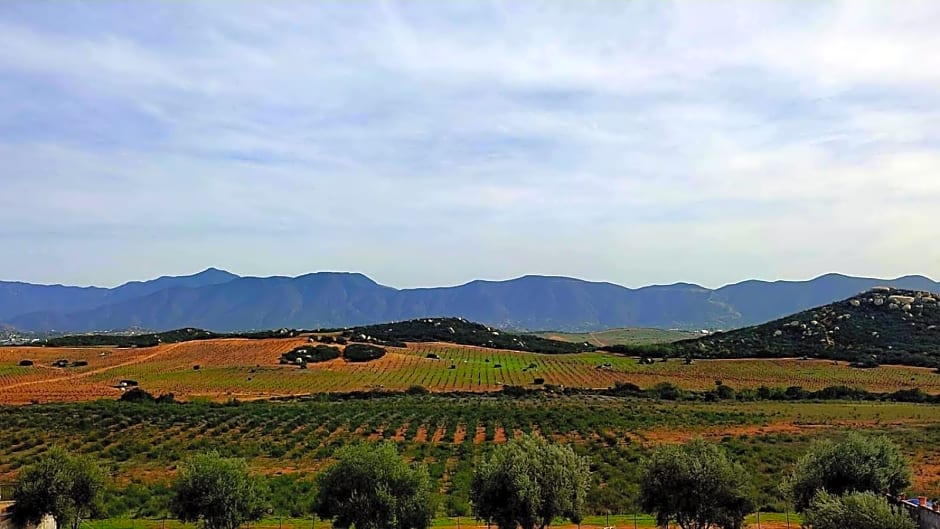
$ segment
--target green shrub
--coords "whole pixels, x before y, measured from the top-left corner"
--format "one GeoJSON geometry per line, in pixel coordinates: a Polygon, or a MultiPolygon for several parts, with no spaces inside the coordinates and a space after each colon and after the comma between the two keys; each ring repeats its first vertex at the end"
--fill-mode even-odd
{"type": "Polygon", "coordinates": [[[386,349],[377,346],[365,344],[351,344],[346,346],[343,355],[347,361],[356,362],[365,362],[379,359],[386,355],[386,349]]]}

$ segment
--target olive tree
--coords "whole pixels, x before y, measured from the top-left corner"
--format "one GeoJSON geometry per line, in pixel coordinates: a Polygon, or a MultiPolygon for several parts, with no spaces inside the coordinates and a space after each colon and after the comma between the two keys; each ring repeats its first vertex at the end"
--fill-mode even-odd
{"type": "Polygon", "coordinates": [[[260,482],[249,474],[245,460],[222,458],[216,451],[193,456],[183,464],[178,475],[172,485],[173,497],[170,508],[171,512],[183,522],[202,522],[206,529],[236,529],[246,522],[258,520],[263,515],[267,492],[260,482]]]}
{"type": "Polygon", "coordinates": [[[797,464],[784,487],[797,509],[801,511],[807,509],[818,492],[824,490],[831,494],[839,495],[851,492],[865,492],[898,494],[911,484],[911,471],[909,463],[894,443],[885,437],[869,437],[852,433],[842,442],[825,441],[816,444],[797,464]]]}
{"type": "Polygon", "coordinates": [[[38,524],[44,516],[51,515],[58,527],[78,528],[84,520],[100,514],[106,478],[100,466],[85,456],[74,456],[58,448],[53,448],[39,459],[33,466],[27,467],[20,472],[13,496],[12,516],[17,525],[38,524]]]}
{"type": "Polygon", "coordinates": [[[829,494],[825,491],[820,491],[813,497],[804,513],[804,526],[809,529],[916,529],[916,524],[904,508],[893,509],[884,497],[870,492],[845,494],[841,496],[829,494]]]}
{"type": "Polygon", "coordinates": [[[317,490],[312,509],[320,518],[332,520],[333,528],[346,529],[353,525],[358,529],[428,529],[435,509],[432,484],[427,469],[422,465],[410,465],[399,455],[394,443],[387,442],[376,446],[362,445],[347,447],[337,452],[337,461],[318,475],[316,479],[317,490]]]}
{"type": "Polygon", "coordinates": [[[714,527],[725,529],[737,529],[741,527],[745,518],[753,509],[748,476],[742,467],[731,460],[723,449],[716,445],[698,439],[686,444],[661,447],[653,452],[643,471],[640,495],[641,506],[645,511],[655,513],[658,526],[666,526],[672,520],[684,529],[707,529],[714,527]]]}
{"type": "Polygon", "coordinates": [[[500,529],[515,529],[518,525],[525,529],[543,529],[558,517],[566,518],[575,523],[581,522],[583,504],[590,486],[590,466],[587,458],[578,456],[570,446],[554,445],[528,435],[495,448],[489,456],[479,464],[472,479],[470,496],[475,516],[479,519],[495,522],[500,529]]]}

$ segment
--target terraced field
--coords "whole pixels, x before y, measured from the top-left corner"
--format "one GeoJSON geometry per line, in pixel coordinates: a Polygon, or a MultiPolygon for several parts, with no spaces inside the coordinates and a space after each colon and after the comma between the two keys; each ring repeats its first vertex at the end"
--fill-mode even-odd
{"type": "Polygon", "coordinates": [[[498,390],[505,386],[540,387],[541,383],[580,388],[607,388],[618,382],[629,382],[645,388],[667,381],[686,389],[704,390],[714,388],[718,380],[734,389],[801,386],[811,391],[838,384],[882,392],[917,387],[929,393],[940,393],[940,376],[925,368],[886,366],[873,369],[855,369],[841,363],[819,360],[778,359],[730,360],[700,360],[689,366],[680,360],[642,365],[634,358],[602,353],[547,355],[436,343],[409,344],[407,348],[392,348],[383,359],[366,363],[352,363],[339,359],[302,368],[279,364],[280,354],[306,342],[306,337],[268,340],[228,339],[187,342],[142,349],[9,347],[0,349],[0,403],[63,402],[119,397],[121,390],[115,387],[124,379],[135,380],[152,393],[171,393],[185,399],[204,397],[219,401],[231,398],[248,399],[376,389],[401,390],[418,385],[436,392],[466,391],[483,392],[498,390]],[[88,362],[87,367],[55,368],[50,365],[58,359],[88,362]],[[35,362],[32,367],[17,366],[24,358],[35,362]]]}

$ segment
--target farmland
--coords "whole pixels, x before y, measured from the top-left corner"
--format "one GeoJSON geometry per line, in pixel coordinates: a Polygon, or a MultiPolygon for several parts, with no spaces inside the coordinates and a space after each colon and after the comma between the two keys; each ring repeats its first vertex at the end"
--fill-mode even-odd
{"type": "Polygon", "coordinates": [[[441,516],[465,513],[469,481],[475,461],[495,445],[525,433],[569,443],[580,453],[592,457],[597,484],[587,500],[590,513],[634,513],[639,463],[653,445],[686,441],[698,435],[726,446],[755,475],[757,496],[765,510],[783,508],[777,480],[816,438],[840,436],[849,429],[885,433],[900,442],[915,464],[915,491],[933,495],[940,493],[940,468],[933,464],[940,452],[940,406],[891,403],[824,402],[679,403],[592,396],[544,396],[515,398],[504,396],[405,396],[355,400],[313,400],[302,402],[257,402],[221,405],[202,402],[183,404],[136,404],[108,401],[73,404],[0,407],[0,448],[0,481],[11,479],[22,465],[28,464],[52,444],[100,459],[121,491],[108,507],[108,516],[160,516],[167,483],[177,463],[191,453],[213,449],[227,456],[245,457],[254,471],[264,476],[275,493],[276,510],[287,516],[300,515],[313,474],[342,446],[356,442],[386,440],[396,443],[406,457],[426,463],[444,499],[439,512],[441,516]]]}
{"type": "Polygon", "coordinates": [[[549,332],[541,333],[538,335],[549,339],[566,341],[574,343],[589,343],[599,347],[615,345],[643,345],[667,343],[700,337],[701,333],[691,331],[648,328],[624,328],[622,329],[612,329],[603,331],[579,333],[549,332]]]}
{"type": "Polygon", "coordinates": [[[600,352],[546,355],[439,343],[408,344],[406,348],[389,348],[387,356],[371,362],[357,363],[337,359],[311,365],[307,370],[279,363],[280,355],[307,342],[305,337],[278,339],[219,339],[167,344],[149,348],[66,348],[14,347],[0,348],[0,403],[67,402],[119,397],[122,392],[114,387],[122,380],[134,380],[151,393],[173,393],[181,399],[204,398],[220,401],[236,398],[244,400],[366,390],[402,390],[418,385],[435,392],[495,392],[506,386],[540,388],[542,383],[575,388],[607,388],[621,381],[647,388],[666,381],[688,390],[712,390],[718,381],[735,389],[800,386],[810,391],[840,385],[880,392],[917,388],[932,394],[940,394],[940,376],[926,368],[886,366],[870,369],[850,368],[845,361],[778,359],[701,360],[688,365],[681,359],[642,364],[635,358],[600,352]],[[89,363],[82,367],[55,368],[50,365],[59,359],[89,363]],[[18,362],[29,359],[35,365],[21,368],[18,362]]]}
{"type": "Polygon", "coordinates": [[[592,459],[596,482],[587,502],[589,514],[636,512],[639,464],[653,446],[701,437],[722,444],[755,475],[755,492],[763,511],[786,508],[778,487],[780,477],[814,441],[858,430],[886,434],[903,444],[915,467],[914,493],[940,494],[940,466],[932,464],[940,455],[940,407],[922,404],[839,401],[774,401],[754,389],[801,387],[808,391],[843,385],[884,393],[907,388],[940,395],[940,377],[932,369],[894,366],[860,369],[828,360],[773,359],[640,361],[636,358],[609,353],[543,354],[432,342],[387,348],[387,354],[370,362],[349,362],[340,357],[301,366],[280,364],[283,354],[311,343],[306,335],[272,339],[208,339],[143,347],[10,347],[0,349],[0,404],[43,404],[0,407],[0,482],[11,480],[53,444],[98,459],[111,475],[117,492],[109,496],[106,514],[114,520],[124,517],[157,519],[164,516],[169,483],[179,462],[194,452],[217,450],[223,455],[245,458],[273,491],[274,511],[287,517],[303,517],[310,498],[312,477],[343,445],[391,440],[407,458],[426,463],[442,497],[438,516],[465,516],[473,465],[495,445],[525,433],[565,443],[592,459]],[[186,403],[118,403],[121,382],[131,381],[152,394],[172,393],[186,403]],[[615,392],[618,387],[656,388],[666,382],[693,392],[687,400],[661,400],[652,392],[641,398],[615,392]],[[707,402],[719,384],[738,390],[738,398],[707,402]],[[429,395],[405,394],[416,386],[432,391],[429,395]],[[562,387],[613,391],[558,391],[562,387]]]}

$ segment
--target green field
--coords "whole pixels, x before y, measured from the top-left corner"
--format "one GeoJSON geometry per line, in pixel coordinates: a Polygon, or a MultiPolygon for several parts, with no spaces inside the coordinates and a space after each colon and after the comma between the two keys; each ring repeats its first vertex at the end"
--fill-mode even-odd
{"type": "Polygon", "coordinates": [[[757,503],[765,510],[786,509],[778,484],[782,476],[815,439],[838,436],[853,429],[886,434],[901,443],[916,467],[914,493],[940,494],[940,476],[932,463],[940,452],[940,406],[860,402],[768,402],[738,403],[672,402],[593,396],[540,396],[513,399],[507,396],[406,396],[356,400],[315,400],[303,402],[257,402],[226,405],[205,403],[146,405],[108,401],[0,408],[0,481],[11,481],[21,466],[32,462],[53,444],[98,458],[115,483],[106,513],[110,518],[159,518],[165,515],[169,478],[178,463],[192,453],[208,450],[246,459],[253,470],[264,476],[274,494],[273,512],[304,519],[304,506],[310,503],[312,478],[340,447],[357,442],[394,441],[405,456],[426,464],[442,495],[439,517],[465,515],[470,481],[475,462],[496,444],[525,433],[572,444],[576,451],[591,458],[597,483],[588,498],[587,511],[594,515],[635,512],[640,464],[649,450],[658,444],[681,442],[700,436],[723,445],[752,472],[757,503]]]}
{"type": "Polygon", "coordinates": [[[554,332],[547,332],[537,333],[541,337],[575,343],[587,343],[597,346],[624,345],[644,345],[666,343],[687,339],[702,337],[701,333],[691,331],[648,328],[622,328],[594,332],[576,333],[554,332]]]}

